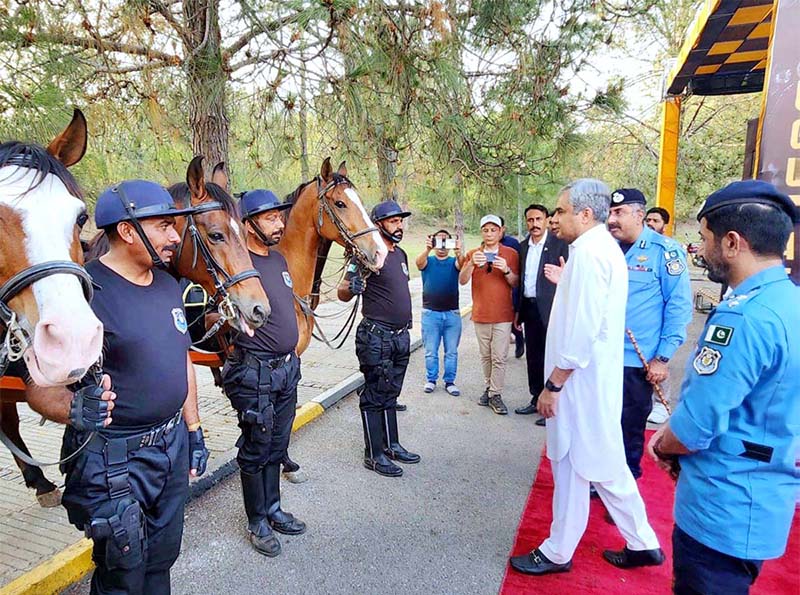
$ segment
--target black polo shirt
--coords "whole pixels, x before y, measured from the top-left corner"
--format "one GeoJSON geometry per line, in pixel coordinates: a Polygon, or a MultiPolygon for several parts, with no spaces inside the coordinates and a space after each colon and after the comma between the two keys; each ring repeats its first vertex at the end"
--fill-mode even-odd
{"type": "MultiPolygon", "coordinates": [[[[366,318],[383,322],[395,326],[401,326],[410,324],[412,319],[411,298],[408,284],[410,279],[407,254],[396,245],[394,250],[389,251],[383,266],[378,274],[372,274],[368,277],[362,303],[362,315],[366,318]]],[[[352,277],[356,273],[357,261],[354,259],[348,268],[346,279],[352,277]]]]}
{"type": "Polygon", "coordinates": [[[117,395],[110,428],[154,426],[172,417],[183,405],[188,393],[187,352],[191,344],[179,286],[176,280],[164,271],[154,269],[152,282],[147,286],[136,285],[118,274],[96,259],[85,266],[97,286],[90,306],[104,326],[103,371],[111,376],[112,389],[117,395]]]}
{"type": "Polygon", "coordinates": [[[293,285],[286,260],[280,252],[272,248],[267,256],[250,253],[255,268],[261,275],[261,283],[269,299],[271,307],[271,313],[264,325],[256,330],[253,338],[240,331],[234,340],[234,345],[242,349],[273,355],[283,355],[295,350],[299,339],[298,329],[294,305],[293,285]]]}

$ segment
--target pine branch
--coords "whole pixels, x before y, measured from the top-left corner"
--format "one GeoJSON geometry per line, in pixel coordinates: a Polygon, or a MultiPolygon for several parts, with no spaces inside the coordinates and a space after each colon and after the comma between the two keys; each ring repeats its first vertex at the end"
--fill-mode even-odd
{"type": "Polygon", "coordinates": [[[28,44],[43,43],[49,43],[94,50],[101,53],[108,52],[114,52],[145,57],[150,60],[156,60],[176,66],[181,65],[183,61],[179,56],[152,49],[144,46],[112,41],[89,38],[53,31],[47,31],[39,33],[30,33],[27,37],[28,44]]]}

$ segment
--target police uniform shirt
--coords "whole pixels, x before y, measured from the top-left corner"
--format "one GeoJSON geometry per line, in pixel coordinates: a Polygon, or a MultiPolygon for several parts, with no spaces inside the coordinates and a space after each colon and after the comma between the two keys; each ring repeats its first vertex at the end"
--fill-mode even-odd
{"type": "MultiPolygon", "coordinates": [[[[412,317],[411,298],[408,284],[410,280],[407,255],[399,246],[395,246],[394,250],[389,250],[383,266],[378,274],[371,274],[367,280],[362,303],[362,315],[367,318],[399,327],[411,323],[412,317]]],[[[346,278],[351,278],[357,272],[357,262],[354,258],[348,267],[346,278]]]]}
{"type": "Polygon", "coordinates": [[[711,314],[700,337],[694,356],[688,360],[680,402],[669,421],[670,428],[683,445],[694,453],[680,457],[681,471],[676,492],[674,513],[676,524],[694,539],[715,550],[737,558],[760,560],[776,558],[784,553],[794,513],[800,480],[796,465],[800,442],[800,291],[791,281],[781,265],[761,271],[745,280],[711,314]]]}
{"type": "Polygon", "coordinates": [[[183,405],[188,393],[187,352],[191,343],[178,283],[166,272],[154,268],[152,282],[147,286],[140,286],[129,281],[96,259],[85,266],[97,286],[90,306],[104,326],[103,371],[111,376],[112,389],[117,395],[111,429],[123,427],[152,427],[172,417],[183,405]]]}
{"type": "MultiPolygon", "coordinates": [[[[631,329],[646,362],[657,356],[671,358],[686,338],[686,327],[692,316],[692,301],[690,283],[685,254],[677,242],[658,233],[645,226],[637,240],[626,250],[624,245],[620,243],[627,262],[629,286],[626,310],[626,328],[631,329]]],[[[625,367],[642,367],[642,363],[626,333],[624,363],[625,367]]]]}
{"type": "Polygon", "coordinates": [[[250,337],[243,333],[238,334],[234,341],[235,346],[245,349],[277,356],[286,354],[295,350],[299,339],[298,329],[294,305],[293,284],[285,257],[272,247],[267,256],[250,253],[255,268],[261,275],[261,283],[268,296],[271,307],[271,313],[264,325],[255,330],[254,336],[250,337]]]}

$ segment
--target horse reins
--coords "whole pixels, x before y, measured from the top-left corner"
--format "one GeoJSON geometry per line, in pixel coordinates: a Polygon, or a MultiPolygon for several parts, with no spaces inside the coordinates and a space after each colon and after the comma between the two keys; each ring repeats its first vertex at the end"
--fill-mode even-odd
{"type": "Polygon", "coordinates": [[[229,320],[235,320],[238,316],[231,302],[228,290],[234,285],[249,278],[260,278],[260,273],[253,268],[231,275],[217,261],[204,241],[194,220],[194,215],[225,209],[224,205],[217,201],[208,201],[194,207],[193,212],[186,215],[187,224],[183,231],[175,261],[179,261],[185,244],[186,236],[190,235],[193,248],[192,263],[192,269],[197,265],[198,253],[202,255],[206,269],[213,282],[216,292],[207,302],[206,309],[217,308],[221,316],[215,324],[198,343],[201,343],[212,336],[229,320]]]}

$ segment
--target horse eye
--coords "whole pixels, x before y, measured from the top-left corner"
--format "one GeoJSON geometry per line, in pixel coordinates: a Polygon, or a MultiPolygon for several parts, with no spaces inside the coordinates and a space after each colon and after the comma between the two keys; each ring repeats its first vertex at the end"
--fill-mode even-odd
{"type": "Polygon", "coordinates": [[[89,217],[87,213],[86,212],[82,212],[77,218],[76,220],[76,224],[79,228],[83,228],[84,226],[87,222],[89,217]]]}
{"type": "Polygon", "coordinates": [[[340,200],[336,200],[334,204],[335,204],[336,207],[342,209],[346,208],[346,204],[342,201],[340,200]]]}
{"type": "Polygon", "coordinates": [[[223,234],[218,232],[212,232],[208,234],[208,238],[213,242],[217,243],[219,242],[223,242],[225,239],[223,234]]]}

